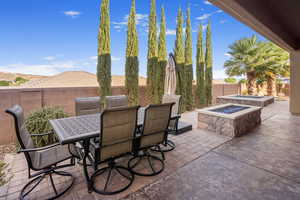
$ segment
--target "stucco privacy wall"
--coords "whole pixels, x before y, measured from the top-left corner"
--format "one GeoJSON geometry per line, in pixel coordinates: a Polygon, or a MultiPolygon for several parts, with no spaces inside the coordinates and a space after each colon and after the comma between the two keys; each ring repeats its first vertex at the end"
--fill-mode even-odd
{"type": "MultiPolygon", "coordinates": [[[[68,114],[74,115],[75,111],[74,99],[77,97],[89,97],[98,95],[98,87],[75,87],[73,88],[55,88],[21,89],[0,89],[0,144],[7,144],[11,143],[15,141],[15,136],[13,120],[9,115],[5,113],[5,109],[9,108],[15,104],[20,104],[24,109],[25,115],[36,109],[43,107],[55,106],[59,106],[63,108],[68,114]]],[[[240,88],[238,84],[214,84],[213,87],[213,97],[214,103],[217,96],[220,96],[240,93],[240,88]]],[[[141,86],[139,89],[140,98],[139,99],[141,107],[149,104],[149,102],[146,97],[146,88],[141,86]]],[[[112,94],[114,95],[125,94],[125,87],[112,87],[112,94]]]]}

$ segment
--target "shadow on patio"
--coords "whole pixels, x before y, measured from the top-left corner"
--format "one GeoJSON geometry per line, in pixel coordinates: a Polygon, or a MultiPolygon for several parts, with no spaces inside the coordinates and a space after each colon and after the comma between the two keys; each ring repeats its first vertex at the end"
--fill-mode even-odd
{"type": "MultiPolygon", "coordinates": [[[[170,138],[177,144],[176,150],[166,153],[165,169],[161,174],[154,177],[141,177],[137,176],[132,186],[124,192],[113,196],[102,196],[95,193],[89,194],[84,180],[81,166],[77,165],[72,168],[64,169],[76,175],[75,184],[71,190],[60,199],[64,199],[177,199],[300,199],[300,150],[299,146],[300,138],[299,132],[300,126],[300,117],[293,116],[288,112],[288,101],[277,101],[276,103],[263,109],[262,117],[263,121],[261,126],[247,135],[236,139],[232,139],[197,129],[197,113],[193,112],[183,114],[182,120],[193,124],[194,129],[184,134],[170,138]]],[[[5,191],[6,195],[0,199],[17,199],[21,188],[27,183],[27,167],[23,154],[9,155],[5,158],[10,160],[13,177],[5,191]]],[[[39,186],[39,191],[33,194],[32,199],[41,199],[48,194],[48,183],[44,183],[39,186]]],[[[55,181],[63,183],[64,180],[59,179],[55,181]]]]}

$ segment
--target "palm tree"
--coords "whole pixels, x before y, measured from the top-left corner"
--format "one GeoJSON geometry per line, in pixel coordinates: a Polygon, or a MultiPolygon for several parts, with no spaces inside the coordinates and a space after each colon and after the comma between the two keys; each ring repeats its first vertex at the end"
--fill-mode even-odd
{"type": "Polygon", "coordinates": [[[231,45],[229,47],[230,51],[227,53],[230,55],[230,59],[225,62],[224,66],[226,69],[226,74],[230,76],[239,76],[243,75],[247,77],[247,87],[249,96],[254,94],[256,75],[256,67],[260,64],[259,61],[260,47],[259,49],[260,44],[261,43],[257,41],[257,36],[253,36],[250,38],[244,38],[235,42],[231,45]]]}
{"type": "Polygon", "coordinates": [[[275,96],[276,94],[276,81],[277,77],[281,76],[285,77],[289,75],[289,56],[288,52],[285,51],[276,45],[270,42],[265,42],[261,44],[261,52],[260,56],[261,56],[260,60],[262,60],[262,61],[258,67],[257,65],[256,71],[259,76],[262,80],[266,81],[267,85],[267,94],[270,96],[275,96]]]}

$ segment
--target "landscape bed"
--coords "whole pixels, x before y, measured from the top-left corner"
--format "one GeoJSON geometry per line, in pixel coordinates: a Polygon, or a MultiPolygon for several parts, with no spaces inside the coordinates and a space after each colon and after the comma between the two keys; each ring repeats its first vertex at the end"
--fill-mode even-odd
{"type": "Polygon", "coordinates": [[[264,107],[269,105],[270,104],[274,103],[274,97],[272,96],[251,96],[233,95],[230,95],[226,96],[221,96],[216,99],[217,104],[224,104],[228,103],[239,104],[255,106],[264,107]]]}
{"type": "Polygon", "coordinates": [[[218,134],[227,136],[232,137],[238,137],[246,134],[250,131],[256,127],[261,124],[261,112],[262,108],[260,107],[246,105],[234,104],[225,104],[198,110],[198,128],[218,133],[218,134]]]}

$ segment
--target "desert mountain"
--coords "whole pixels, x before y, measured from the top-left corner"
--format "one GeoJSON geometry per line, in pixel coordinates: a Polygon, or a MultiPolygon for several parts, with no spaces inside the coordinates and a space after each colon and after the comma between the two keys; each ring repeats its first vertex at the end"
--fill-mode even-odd
{"type": "MultiPolygon", "coordinates": [[[[60,74],[36,80],[33,80],[26,83],[21,86],[23,88],[41,88],[62,87],[93,87],[98,86],[97,78],[95,74],[83,71],[68,71],[66,72],[60,73],[60,74]]],[[[112,75],[112,86],[124,86],[125,84],[125,76],[112,75]]],[[[139,84],[143,86],[144,85],[146,85],[146,78],[140,76],[139,80],[139,84]]]]}

